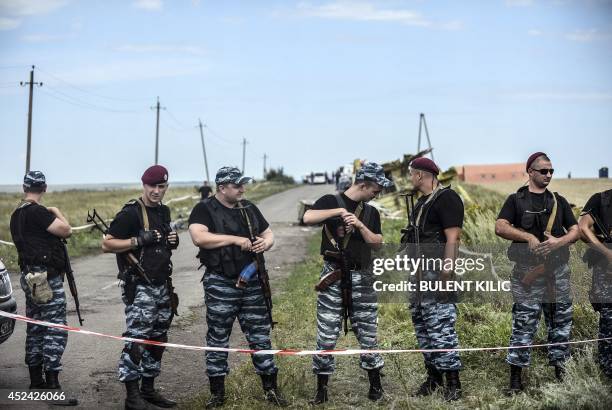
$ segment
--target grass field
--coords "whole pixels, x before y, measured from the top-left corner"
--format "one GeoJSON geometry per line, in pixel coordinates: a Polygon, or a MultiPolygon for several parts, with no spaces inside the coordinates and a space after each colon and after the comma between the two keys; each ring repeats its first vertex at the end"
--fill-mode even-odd
{"type": "MultiPolygon", "coordinates": [[[[73,227],[86,225],[87,211],[95,208],[103,218],[112,218],[126,202],[141,195],[143,190],[129,189],[127,190],[91,191],[83,190],[75,190],[46,193],[43,197],[42,204],[46,206],[54,206],[59,208],[73,227]]],[[[169,203],[172,213],[172,219],[187,218],[191,210],[198,200],[197,193],[194,188],[185,187],[173,188],[171,185],[164,198],[164,202],[169,203]],[[188,197],[179,201],[171,201],[182,197],[188,197]],[[195,200],[190,196],[196,196],[195,200]]],[[[67,240],[71,257],[100,252],[101,234],[97,231],[88,229],[83,231],[76,232],[67,240]]],[[[12,241],[9,227],[10,217],[22,197],[22,194],[0,193],[0,240],[7,241],[12,241]]],[[[292,187],[291,185],[263,182],[247,186],[246,197],[254,202],[262,198],[292,187]]],[[[16,253],[14,247],[0,244],[0,257],[9,269],[17,269],[16,253]]]]}
{"type": "MultiPolygon", "coordinates": [[[[549,187],[550,190],[559,192],[563,196],[572,204],[578,207],[583,207],[587,200],[595,193],[603,191],[612,188],[612,179],[560,179],[553,178],[549,187]]],[[[482,184],[482,187],[498,192],[506,196],[511,193],[516,191],[521,185],[510,181],[506,182],[497,182],[482,184]]]]}
{"type": "MultiPolygon", "coordinates": [[[[553,369],[548,365],[544,349],[533,349],[532,364],[524,378],[527,388],[526,392],[513,397],[507,397],[502,393],[508,382],[508,366],[505,362],[506,351],[472,352],[461,354],[464,369],[461,374],[464,398],[452,404],[444,403],[440,394],[424,398],[410,397],[425,378],[422,354],[385,355],[385,363],[383,385],[386,391],[386,398],[377,404],[367,400],[368,374],[359,368],[359,358],[354,356],[337,356],[337,371],[330,379],[330,403],[324,408],[343,409],[397,408],[408,409],[603,409],[612,407],[612,384],[601,373],[594,359],[596,344],[573,346],[573,356],[567,366],[567,378],[561,383],[555,381],[553,369]]],[[[278,323],[273,332],[273,348],[314,349],[316,334],[316,292],[312,289],[318,279],[321,263],[318,253],[320,235],[313,235],[307,261],[296,266],[282,289],[274,289],[274,315],[278,323]]],[[[474,304],[460,303],[457,329],[462,347],[507,346],[511,331],[511,306],[503,303],[474,304]]],[[[463,190],[471,199],[466,205],[466,219],[464,230],[467,244],[494,238],[493,224],[504,196],[479,187],[464,186],[463,190]]],[[[315,391],[316,380],[312,372],[311,357],[277,357],[281,389],[292,402],[292,408],[306,408],[315,391]]],[[[402,303],[379,305],[379,346],[386,349],[397,348],[416,348],[417,344],[407,305],[402,303]]],[[[250,360],[246,360],[227,377],[227,408],[266,409],[270,407],[262,400],[261,382],[255,374],[250,360]]],[[[574,304],[574,321],[572,340],[578,340],[596,337],[598,317],[587,303],[574,304]]],[[[383,220],[383,230],[387,243],[399,241],[399,230],[406,223],[401,220],[383,220]]],[[[338,348],[358,348],[355,337],[351,333],[339,337],[338,348]]],[[[204,391],[185,407],[203,409],[209,393],[204,391]]],[[[541,323],[534,343],[546,343],[546,334],[541,323]]],[[[575,251],[571,263],[573,272],[582,271],[581,263],[575,251]]],[[[590,277],[576,283],[577,288],[588,288],[590,277]]],[[[500,276],[507,279],[510,269],[501,269],[500,276]]]]}

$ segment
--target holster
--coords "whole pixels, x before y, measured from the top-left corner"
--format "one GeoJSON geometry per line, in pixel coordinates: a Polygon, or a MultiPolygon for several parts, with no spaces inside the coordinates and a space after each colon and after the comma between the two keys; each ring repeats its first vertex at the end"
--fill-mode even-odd
{"type": "Polygon", "coordinates": [[[342,276],[342,273],[340,269],[335,269],[322,277],[319,282],[315,285],[314,289],[317,291],[323,291],[327,289],[331,284],[340,280],[342,276]]]}
{"type": "Polygon", "coordinates": [[[124,282],[123,289],[126,304],[129,305],[133,304],[136,294],[136,288],[137,284],[133,272],[129,269],[118,273],[117,278],[124,282]]]}

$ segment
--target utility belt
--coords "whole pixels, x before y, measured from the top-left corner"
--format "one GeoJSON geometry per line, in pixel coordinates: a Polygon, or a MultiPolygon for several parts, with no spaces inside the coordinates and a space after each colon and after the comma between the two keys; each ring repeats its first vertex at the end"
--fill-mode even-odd
{"type": "MultiPolygon", "coordinates": [[[[348,262],[347,260],[347,268],[352,271],[361,271],[362,269],[362,264],[359,262],[357,262],[349,260],[348,262]]],[[[337,261],[327,257],[324,257],[323,260],[328,263],[332,265],[335,269],[341,269],[338,265],[337,261]]]]}
{"type": "Polygon", "coordinates": [[[56,269],[40,265],[25,265],[22,270],[21,273],[29,289],[33,301],[37,304],[44,304],[49,302],[53,296],[53,291],[49,284],[49,280],[57,277],[61,277],[63,282],[63,277],[62,272],[56,269]]]}
{"type": "MultiPolygon", "coordinates": [[[[136,294],[136,289],[138,285],[149,286],[149,284],[136,273],[133,268],[129,268],[125,270],[118,273],[117,278],[123,282],[123,289],[125,298],[128,305],[132,304],[135,298],[136,294]]],[[[160,280],[160,278],[151,278],[151,283],[155,286],[169,285],[171,279],[170,275],[163,280],[160,280]]]]}

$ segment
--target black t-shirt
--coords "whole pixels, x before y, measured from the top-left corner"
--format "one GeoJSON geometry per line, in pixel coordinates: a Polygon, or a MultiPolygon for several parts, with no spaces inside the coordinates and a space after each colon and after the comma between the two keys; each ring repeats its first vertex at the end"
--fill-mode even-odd
{"type": "MultiPolygon", "coordinates": [[[[128,239],[132,237],[137,236],[143,227],[140,221],[140,207],[136,204],[125,207],[116,215],[109,228],[108,233],[118,239],[128,239]]],[[[164,222],[170,220],[170,211],[168,207],[164,205],[151,207],[145,206],[149,223],[149,230],[157,230],[161,232],[164,222]]]]}
{"type": "MultiPolygon", "coordinates": [[[[516,197],[516,193],[512,193],[506,200],[502,207],[497,219],[504,219],[511,223],[514,227],[520,227],[521,223],[521,215],[517,215],[516,197]]],[[[557,196],[558,200],[557,207],[557,213],[561,215],[561,222],[563,227],[568,229],[572,226],[578,224],[569,204],[565,198],[561,196],[557,196]]],[[[526,192],[525,194],[530,196],[533,207],[532,211],[540,211],[544,209],[545,193],[536,193],[526,192]]]]}
{"type": "Polygon", "coordinates": [[[10,226],[11,234],[19,252],[25,255],[27,260],[32,256],[39,262],[29,261],[27,263],[32,263],[43,264],[38,258],[53,253],[52,264],[56,269],[60,269],[64,260],[61,239],[46,230],[55,220],[56,216],[45,207],[36,203],[34,203],[16,211],[11,215],[10,226]],[[18,216],[23,212],[23,232],[21,232],[24,242],[22,245],[17,238],[21,218],[18,216]]]}
{"type": "MultiPolygon", "coordinates": [[[[369,246],[365,245],[365,241],[362,236],[359,230],[355,230],[351,236],[347,249],[356,261],[356,255],[363,255],[361,263],[363,265],[366,260],[369,261],[370,250],[369,246]]],[[[318,199],[312,206],[312,210],[323,210],[339,208],[338,200],[334,195],[328,194],[318,199]]],[[[375,234],[382,234],[381,227],[380,215],[377,209],[371,207],[369,218],[366,224],[367,228],[375,234]]],[[[324,230],[323,230],[320,250],[321,256],[326,251],[336,251],[335,247],[330,242],[324,230]]],[[[345,203],[347,212],[355,213],[359,202],[354,201],[342,193],[341,195],[345,203]]],[[[341,219],[336,218],[325,223],[328,227],[331,233],[334,234],[341,223],[341,219]]],[[[365,214],[365,206],[359,219],[363,221],[365,214]]],[[[323,258],[327,260],[333,260],[326,257],[323,258]]]]}
{"type": "MultiPolygon", "coordinates": [[[[464,217],[464,206],[462,201],[458,194],[449,188],[446,188],[444,192],[441,192],[437,198],[435,198],[425,221],[420,221],[420,225],[424,223],[424,231],[428,232],[442,230],[449,228],[456,227],[462,228],[464,217]]],[[[415,217],[417,216],[420,209],[431,195],[423,196],[417,201],[415,207],[415,217]]],[[[425,209],[421,217],[425,218],[425,209]]]]}
{"type": "MultiPolygon", "coordinates": [[[[199,202],[193,209],[190,215],[188,223],[190,225],[195,223],[204,225],[208,228],[210,232],[215,233],[214,224],[209,211],[203,202],[199,202]]],[[[233,208],[229,208],[220,203],[214,196],[210,201],[216,201],[219,207],[225,214],[228,217],[235,220],[241,229],[235,236],[250,237],[248,227],[238,207],[233,208]]],[[[259,228],[259,233],[265,231],[269,226],[269,224],[264,217],[259,209],[253,204],[247,201],[243,201],[244,206],[249,206],[255,215],[259,228]]]]}
{"type": "MultiPolygon", "coordinates": [[[[612,229],[612,226],[604,226],[607,224],[612,225],[612,215],[608,214],[612,211],[612,207],[604,205],[604,208],[602,208],[602,192],[593,195],[587,202],[583,208],[582,215],[583,215],[589,212],[596,216],[605,229],[612,229]],[[604,215],[607,211],[608,215],[604,215]]],[[[600,230],[596,226],[595,228],[597,233],[601,234],[600,230]]],[[[612,195],[612,190],[608,190],[608,195],[612,195]]]]}
{"type": "Polygon", "coordinates": [[[201,199],[206,199],[212,192],[212,188],[209,186],[202,186],[200,187],[199,187],[198,191],[201,195],[201,199]]]}
{"type": "Polygon", "coordinates": [[[590,198],[587,202],[583,208],[583,213],[587,212],[589,211],[598,216],[601,218],[601,193],[597,193],[590,197],[590,198]]]}

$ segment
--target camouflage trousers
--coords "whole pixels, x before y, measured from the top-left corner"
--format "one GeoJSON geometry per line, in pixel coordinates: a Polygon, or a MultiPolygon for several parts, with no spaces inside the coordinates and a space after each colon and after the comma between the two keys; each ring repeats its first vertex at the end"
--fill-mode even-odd
{"type": "MultiPolygon", "coordinates": [[[[25,355],[25,362],[28,367],[42,365],[46,371],[62,371],[61,359],[65,349],[68,335],[66,330],[28,323],[26,332],[25,355]]],[[[26,316],[37,320],[66,325],[66,298],[61,275],[48,280],[53,295],[50,301],[44,304],[36,304],[32,298],[31,292],[22,273],[20,280],[20,285],[26,296],[26,316]]]]}
{"type": "MultiPolygon", "coordinates": [[[[453,349],[458,347],[459,342],[455,327],[457,316],[456,305],[449,303],[434,303],[411,304],[410,309],[414,328],[419,347],[421,349],[453,349]]],[[[444,371],[461,370],[462,366],[459,355],[457,351],[451,351],[449,352],[429,352],[423,353],[426,367],[434,367],[440,371],[444,371]]]]}
{"type": "MultiPolygon", "coordinates": [[[[377,299],[371,283],[370,276],[358,271],[351,271],[352,281],[352,313],[350,317],[350,326],[357,339],[361,349],[377,349],[377,306],[377,299]]],[[[325,290],[318,293],[317,304],[317,329],[316,350],[329,350],[334,349],[342,327],[342,304],[341,281],[336,281],[325,290]]],[[[332,374],[335,369],[335,355],[313,355],[313,373],[318,374],[332,374]]],[[[384,364],[381,354],[361,354],[360,359],[360,367],[367,370],[382,368],[384,364]]],[[[334,270],[335,266],[325,261],[321,274],[321,277],[334,270]]]]}
{"type": "MultiPolygon", "coordinates": [[[[263,293],[258,279],[251,280],[243,290],[235,286],[236,280],[214,273],[206,273],[203,278],[207,328],[206,343],[208,347],[214,347],[229,348],[229,340],[236,317],[242,330],[251,349],[258,350],[266,350],[271,349],[270,333],[271,329],[263,293]]],[[[206,364],[208,377],[226,376],[230,371],[227,360],[228,352],[216,352],[206,351],[206,364]]],[[[250,355],[257,374],[262,375],[270,375],[278,372],[272,355],[250,355]]]]}
{"type": "MultiPolygon", "coordinates": [[[[570,270],[567,264],[563,264],[553,269],[554,284],[547,284],[548,278],[541,276],[528,287],[521,283],[522,278],[530,267],[516,263],[514,268],[511,282],[514,301],[512,311],[512,332],[510,340],[510,347],[532,345],[539,321],[543,311],[548,335],[548,343],[561,343],[569,341],[572,324],[572,302],[570,292],[570,270]],[[554,288],[554,295],[550,295],[549,291],[554,288]]],[[[570,347],[567,343],[548,347],[548,359],[551,366],[563,364],[570,357],[570,347]]],[[[531,355],[531,348],[509,349],[506,360],[509,364],[521,367],[526,367],[530,365],[531,355]]]]}
{"type": "MultiPolygon", "coordinates": [[[[599,331],[598,338],[612,338],[612,276],[609,272],[610,267],[599,265],[595,265],[593,269],[593,284],[591,292],[591,300],[598,311],[600,315],[599,322],[599,331]]],[[[602,370],[607,376],[612,378],[612,340],[602,340],[598,342],[598,361],[602,370]]]]}
{"type": "MultiPolygon", "coordinates": [[[[167,334],[172,318],[169,292],[166,285],[157,286],[137,284],[133,304],[128,304],[123,287],[122,288],[122,298],[125,304],[126,330],[122,335],[126,337],[168,342],[167,334]]],[[[147,345],[131,342],[126,342],[119,360],[118,373],[119,381],[124,382],[136,380],[142,377],[154,378],[160,374],[162,356],[165,348],[161,346],[147,345]]]]}

